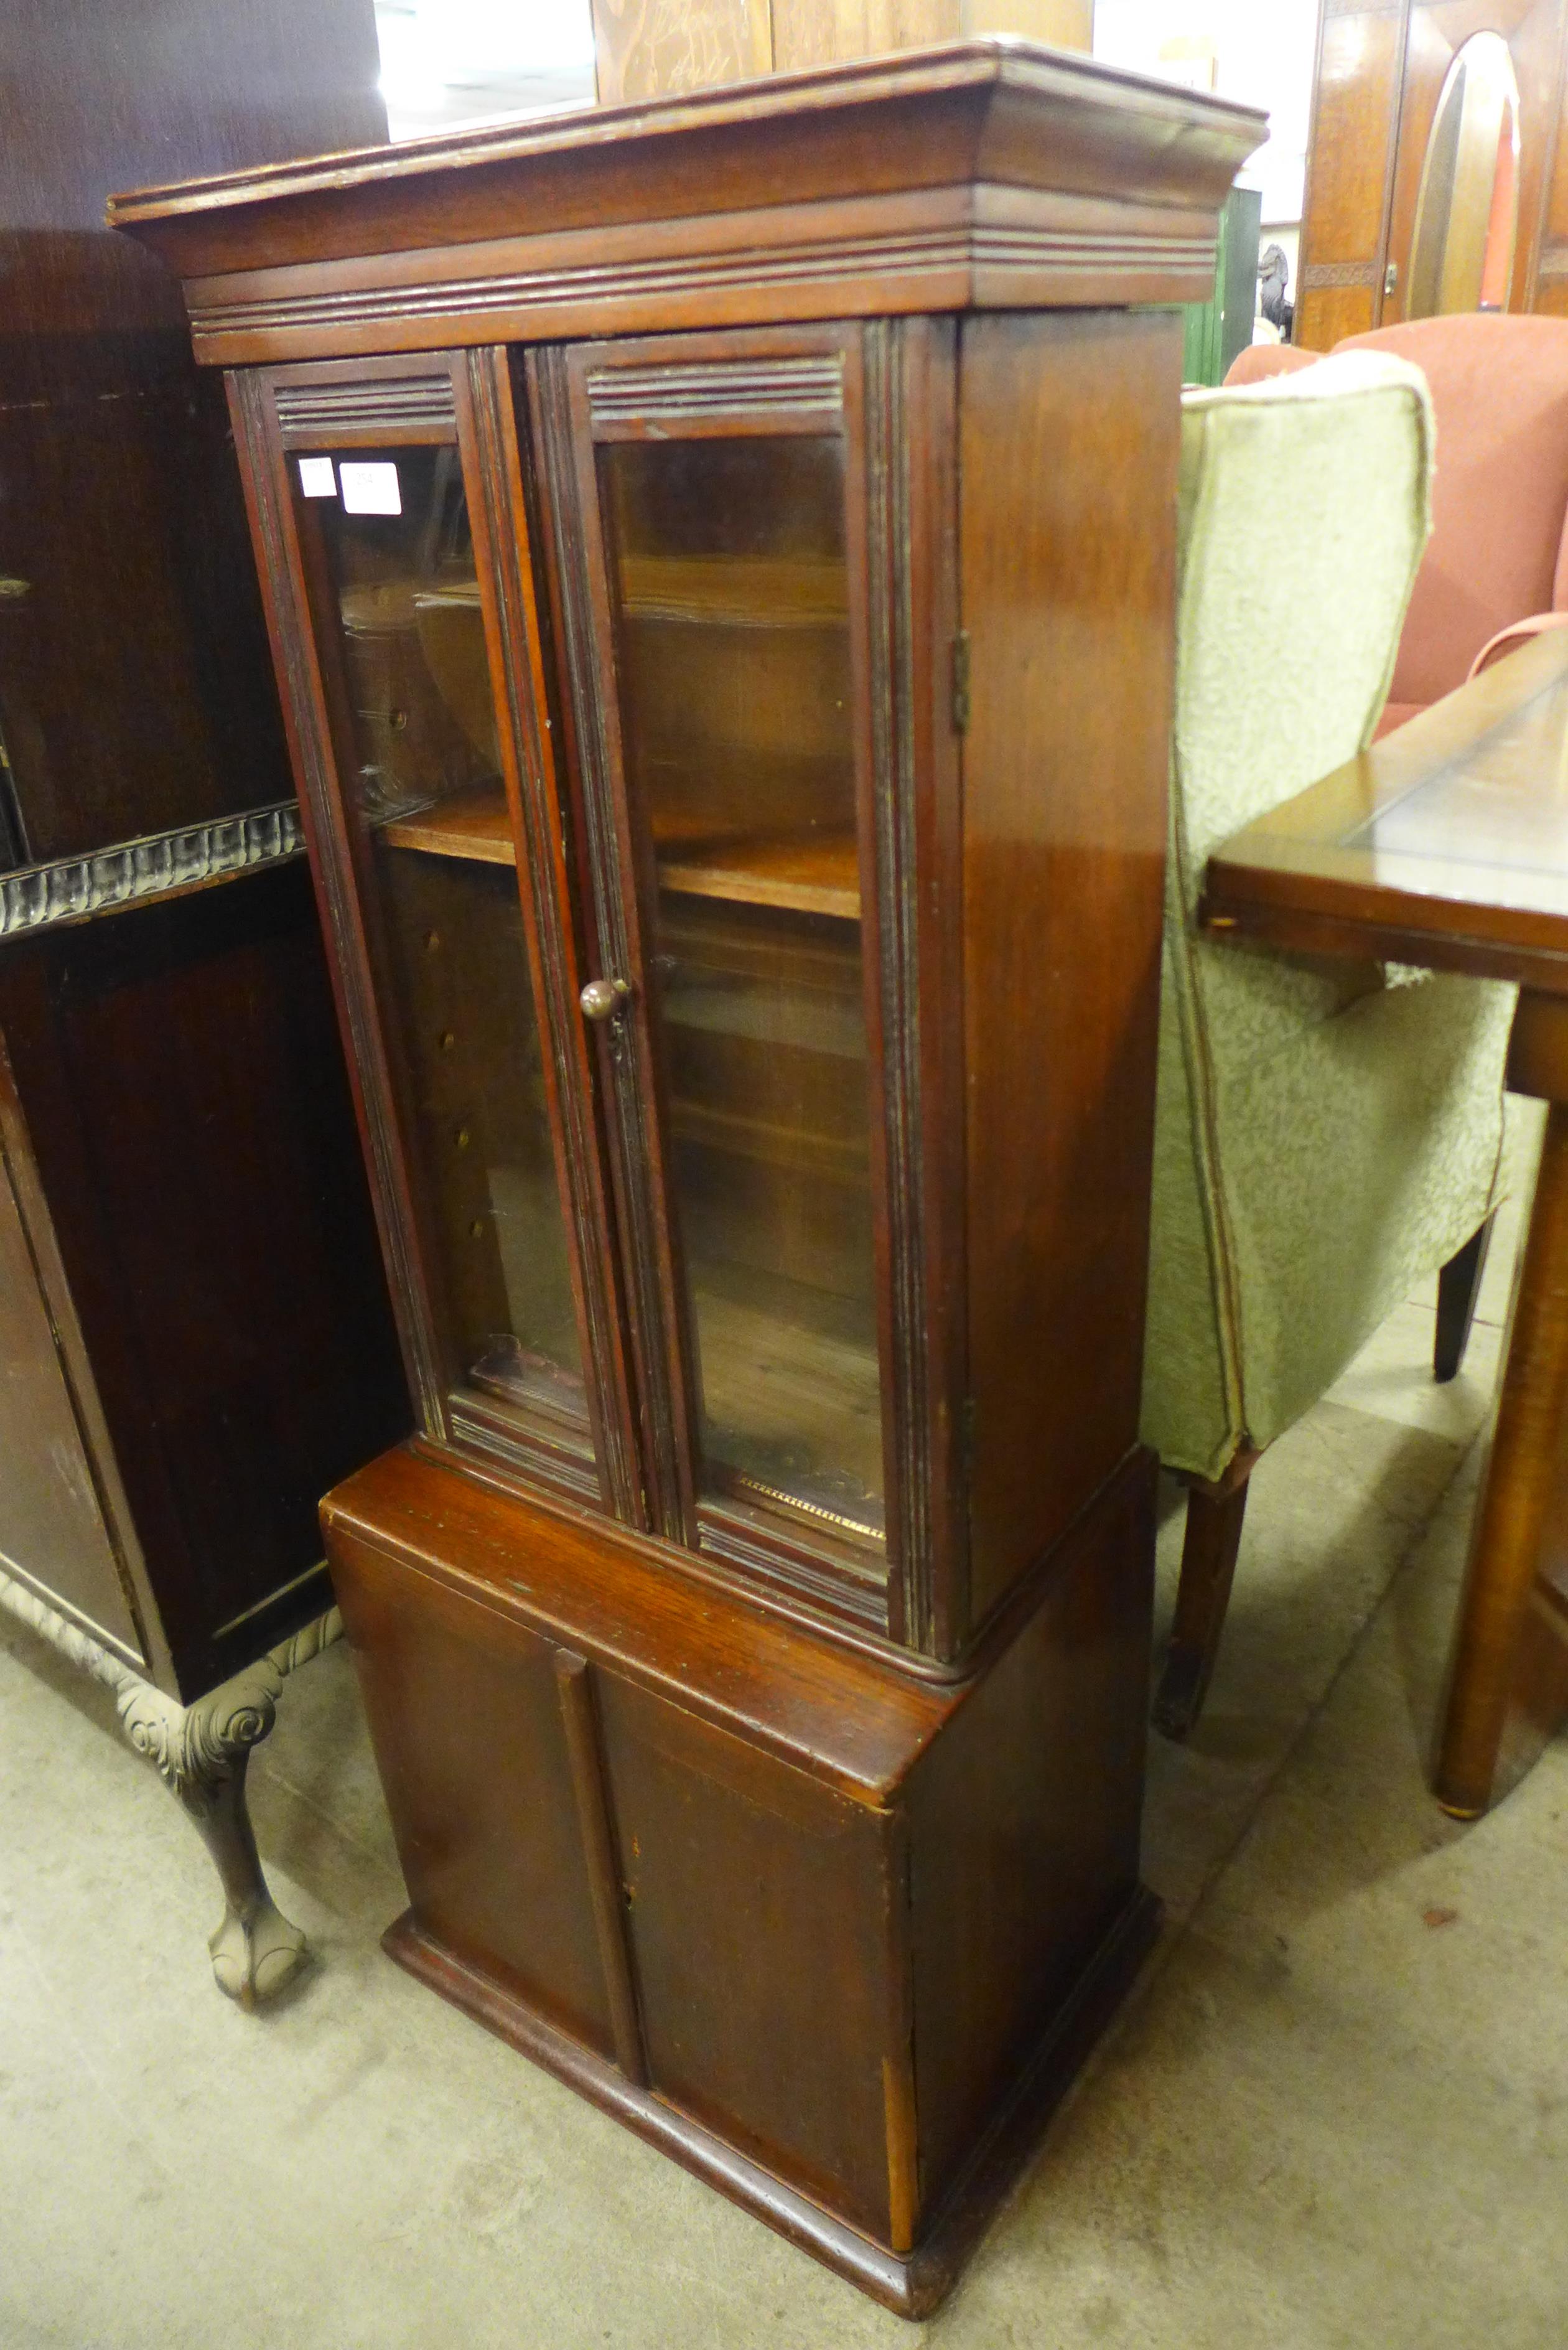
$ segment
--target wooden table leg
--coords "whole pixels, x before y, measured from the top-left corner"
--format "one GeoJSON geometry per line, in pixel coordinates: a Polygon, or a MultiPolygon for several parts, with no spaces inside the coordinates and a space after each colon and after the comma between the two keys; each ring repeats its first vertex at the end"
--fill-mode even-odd
{"type": "Polygon", "coordinates": [[[1510,1057],[1510,1087],[1547,1097],[1550,1107],[1536,1194],[1514,1303],[1492,1446],[1474,1524],[1435,1776],[1438,1801],[1456,1816],[1473,1818],[1518,1782],[1568,1717],[1568,1002],[1525,993],[1521,994],[1510,1057]]]}

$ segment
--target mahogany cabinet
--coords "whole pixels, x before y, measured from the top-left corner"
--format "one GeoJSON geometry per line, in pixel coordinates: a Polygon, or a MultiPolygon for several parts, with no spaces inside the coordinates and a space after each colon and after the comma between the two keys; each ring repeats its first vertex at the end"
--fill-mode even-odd
{"type": "Polygon", "coordinates": [[[181,268],[200,359],[223,365],[421,1432],[329,1496],[325,1524],[411,1897],[388,1947],[451,1998],[896,2308],[927,2308],[1147,1943],[1154,1911],[1137,1877],[1150,1601],[1152,1461],[1137,1447],[1163,860],[1180,319],[1153,307],[1209,292],[1218,210],[1262,118],[1042,50],[981,43],[670,102],[116,200],[114,217],[181,268]]]}

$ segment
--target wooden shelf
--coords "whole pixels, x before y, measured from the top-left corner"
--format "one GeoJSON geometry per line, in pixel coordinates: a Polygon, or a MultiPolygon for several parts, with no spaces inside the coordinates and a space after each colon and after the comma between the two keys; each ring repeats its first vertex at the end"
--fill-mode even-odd
{"type": "Polygon", "coordinates": [[[635,620],[771,629],[843,627],[847,619],[847,571],[843,560],[818,557],[678,556],[627,554],[620,563],[620,599],[623,617],[635,620]]]}
{"type": "Polygon", "coordinates": [[[875,1339],[852,1334],[857,1314],[848,1301],[830,1301],[804,1284],[749,1275],[737,1267],[699,1264],[692,1271],[706,1406],[722,1426],[709,1439],[719,1463],[738,1481],[856,1532],[862,1538],[877,1535],[883,1465],[880,1388],[875,1339]],[[780,1452],[792,1452],[811,1465],[790,1474],[782,1466],[780,1452]],[[840,1477],[863,1498],[834,1498],[840,1477]]]}
{"type": "Polygon", "coordinates": [[[671,894],[710,898],[857,920],[861,911],[857,847],[853,834],[838,833],[770,840],[750,840],[687,846],[658,868],[661,890],[671,894]]]}
{"type": "Polygon", "coordinates": [[[866,1141],[819,1133],[723,1109],[711,1103],[683,1098],[678,1093],[671,1106],[675,1135],[680,1143],[758,1162],[770,1169],[866,1191],[869,1183],[869,1154],[866,1141]]]}
{"type": "Polygon", "coordinates": [[[395,846],[431,854],[488,863],[516,865],[515,847],[504,789],[499,781],[464,789],[405,816],[396,818],[382,827],[381,838],[395,846]]]}
{"type": "MultiPolygon", "coordinates": [[[[678,858],[659,866],[659,884],[666,892],[855,920],[860,917],[858,852],[853,835],[836,834],[781,840],[747,841],[683,847],[678,858]]],[[[475,861],[515,865],[515,848],[504,789],[498,782],[468,788],[384,825],[380,837],[395,847],[475,861]]]]}

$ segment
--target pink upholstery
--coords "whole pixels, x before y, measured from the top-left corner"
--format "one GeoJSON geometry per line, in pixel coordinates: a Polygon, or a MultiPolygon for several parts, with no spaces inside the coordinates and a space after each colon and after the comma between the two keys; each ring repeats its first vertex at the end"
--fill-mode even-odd
{"type": "Polygon", "coordinates": [[[1225,387],[1233,387],[1259,381],[1310,365],[1324,354],[1301,348],[1292,344],[1253,344],[1242,349],[1224,377],[1225,387]]]}
{"type": "MultiPolygon", "coordinates": [[[[1466,313],[1396,326],[1347,338],[1335,348],[1383,350],[1419,365],[1430,386],[1438,424],[1433,536],[1419,569],[1380,733],[1462,682],[1484,644],[1528,617],[1568,607],[1568,319],[1466,313]]],[[[1317,356],[1280,347],[1256,346],[1241,354],[1226,383],[1254,381],[1317,356]]]]}
{"type": "Polygon", "coordinates": [[[1552,608],[1563,557],[1564,520],[1568,514],[1568,319],[1462,313],[1350,338],[1349,348],[1382,349],[1411,360],[1427,374],[1438,421],[1433,536],[1417,576],[1390,692],[1393,700],[1428,702],[1462,683],[1480,648],[1501,628],[1552,608]]]}

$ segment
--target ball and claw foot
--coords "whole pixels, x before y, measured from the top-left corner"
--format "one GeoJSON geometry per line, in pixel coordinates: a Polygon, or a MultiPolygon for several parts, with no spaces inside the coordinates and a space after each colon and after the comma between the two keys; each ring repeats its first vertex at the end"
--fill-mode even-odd
{"type": "Polygon", "coordinates": [[[310,1962],[306,1937],[275,1906],[262,1870],[244,1795],[249,1752],[271,1731],[285,1678],[341,1636],[341,1620],[334,1608],[189,1708],[163,1694],[29,1589],[0,1572],[0,1607],[49,1641],[66,1659],[113,1690],[121,1724],[131,1745],[152,1762],[197,1829],[217,1870],[225,1898],[225,1915],[208,1944],[219,1988],[248,2012],[275,1995],[310,1962]]]}
{"type": "Polygon", "coordinates": [[[242,1916],[231,1907],[208,1942],[217,1985],[248,2012],[283,1989],[310,1962],[306,1935],[279,1911],[264,1886],[262,1897],[250,1916],[242,1916]]]}
{"type": "Polygon", "coordinates": [[[198,1830],[217,1870],[225,1898],[225,1916],[208,1943],[215,1978],[221,1989],[248,2012],[281,1991],[309,1962],[306,1935],[278,1910],[261,1867],[244,1793],[249,1753],[271,1731],[285,1677],[339,1635],[340,1624],[335,1610],[186,1710],[146,1703],[146,1684],[119,1697],[119,1711],[131,1742],[152,1760],[198,1830]]]}
{"type": "MultiPolygon", "coordinates": [[[[271,1727],[271,1707],[263,1720],[249,1707],[223,1714],[202,1740],[188,1741],[187,1768],[182,1782],[169,1781],[206,1846],[219,1875],[225,1897],[225,1915],[208,1943],[218,1986],[248,2013],[282,1990],[308,1961],[306,1935],[275,1907],[262,1869],[245,1801],[245,1774],[251,1748],[271,1727]]],[[[254,1684],[254,1673],[240,1678],[254,1684]]],[[[219,1697],[236,1688],[232,1682],[219,1697]]]]}

